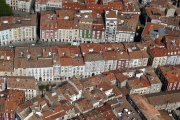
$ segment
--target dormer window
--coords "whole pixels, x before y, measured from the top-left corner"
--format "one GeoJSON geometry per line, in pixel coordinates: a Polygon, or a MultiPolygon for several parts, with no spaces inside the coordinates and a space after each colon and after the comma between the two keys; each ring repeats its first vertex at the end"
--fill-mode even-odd
{"type": "Polygon", "coordinates": [[[30,59],[31,57],[31,55],[27,55],[27,59],[30,59]]]}
{"type": "Polygon", "coordinates": [[[20,56],[23,57],[23,52],[20,52],[20,56]]]}
{"type": "Polygon", "coordinates": [[[89,49],[89,52],[94,52],[94,49],[92,48],[93,49],[89,49]]]}
{"type": "Polygon", "coordinates": [[[65,56],[65,52],[63,52],[63,56],[65,56]]]}
{"type": "Polygon", "coordinates": [[[50,57],[52,55],[50,51],[49,54],[50,57]]]}
{"type": "Polygon", "coordinates": [[[10,56],[7,56],[7,60],[10,60],[10,56]]]}
{"type": "Polygon", "coordinates": [[[103,91],[103,88],[100,88],[101,91],[103,91]]]}

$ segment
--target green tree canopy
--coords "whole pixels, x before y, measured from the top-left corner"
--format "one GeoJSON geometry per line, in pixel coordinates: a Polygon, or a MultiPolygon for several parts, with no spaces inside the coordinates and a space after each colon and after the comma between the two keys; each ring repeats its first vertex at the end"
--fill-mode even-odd
{"type": "Polygon", "coordinates": [[[45,88],[45,85],[41,85],[40,87],[39,85],[39,88],[42,92],[45,88]]]}
{"type": "Polygon", "coordinates": [[[47,92],[48,90],[49,92],[49,88],[50,84],[47,84],[45,87],[47,92]]]}
{"type": "Polygon", "coordinates": [[[3,16],[13,16],[13,12],[11,8],[8,4],[6,4],[5,0],[0,0],[0,17],[3,16]]]}

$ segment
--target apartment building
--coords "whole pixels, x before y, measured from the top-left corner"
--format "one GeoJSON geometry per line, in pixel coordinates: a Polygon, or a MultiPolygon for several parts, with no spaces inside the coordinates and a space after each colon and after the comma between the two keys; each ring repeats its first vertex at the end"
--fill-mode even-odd
{"type": "Polygon", "coordinates": [[[1,79],[5,80],[6,88],[9,89],[17,90],[21,90],[25,92],[25,101],[30,100],[34,97],[36,97],[37,93],[36,92],[36,82],[34,77],[26,76],[27,77],[23,76],[18,76],[20,77],[14,76],[9,76],[7,77],[1,77],[1,79]]]}
{"type": "Polygon", "coordinates": [[[165,27],[177,30],[180,30],[180,25],[178,24],[180,20],[179,17],[179,16],[174,17],[176,16],[171,17],[173,16],[169,17],[165,17],[161,18],[161,22],[159,24],[164,26],[165,27]],[[168,21],[168,22],[167,23],[167,21],[168,21]]]}
{"type": "Polygon", "coordinates": [[[151,7],[147,7],[145,8],[147,15],[146,17],[145,15],[147,22],[150,22],[156,24],[160,23],[161,20],[160,19],[161,17],[165,17],[165,14],[163,10],[162,12],[162,9],[151,7]]]}
{"type": "Polygon", "coordinates": [[[30,15],[22,15],[21,17],[5,16],[0,18],[0,41],[1,45],[4,45],[16,42],[31,41],[35,41],[36,39],[36,24],[37,16],[36,14],[32,14],[30,15]]]}
{"type": "Polygon", "coordinates": [[[84,78],[85,69],[85,65],[84,60],[82,56],[81,51],[79,45],[78,47],[74,46],[71,46],[70,48],[71,52],[72,64],[72,76],[78,78],[84,78]]]}
{"type": "Polygon", "coordinates": [[[54,80],[60,80],[60,58],[59,55],[57,54],[57,48],[56,47],[52,47],[53,52],[52,53],[54,56],[53,56],[53,61],[52,62],[53,62],[53,76],[54,76],[54,80]],[[54,51],[55,48],[55,51],[54,51]],[[56,51],[56,52],[55,52],[56,51]]]}
{"type": "Polygon", "coordinates": [[[117,66],[117,56],[115,51],[105,51],[107,52],[103,52],[104,62],[104,71],[106,72],[111,70],[115,70],[117,66]]]}
{"type": "Polygon", "coordinates": [[[85,73],[85,67],[84,60],[81,53],[80,48],[79,46],[78,46],[61,45],[57,46],[53,46],[52,48],[53,60],[54,76],[56,80],[68,80],[70,78],[75,77],[79,78],[83,78],[85,73]]]}
{"type": "Polygon", "coordinates": [[[123,0],[123,6],[124,4],[123,8],[125,9],[122,9],[122,13],[125,14],[139,14],[140,16],[141,12],[139,8],[138,4],[136,0],[123,0]]]}
{"type": "Polygon", "coordinates": [[[32,0],[25,0],[27,1],[19,0],[6,0],[6,2],[13,10],[17,10],[26,12],[30,12],[31,8],[32,0]]]}
{"type": "Polygon", "coordinates": [[[123,43],[113,43],[112,46],[115,51],[116,51],[117,59],[117,64],[116,69],[124,69],[125,67],[125,69],[129,67],[129,60],[130,60],[128,52],[127,52],[123,43]]]}
{"type": "Polygon", "coordinates": [[[57,10],[56,12],[57,16],[60,16],[57,18],[58,24],[58,40],[63,42],[67,42],[71,43],[74,39],[74,35],[73,31],[74,33],[73,27],[74,29],[73,25],[74,27],[74,11],[61,10],[57,10]]]}
{"type": "Polygon", "coordinates": [[[42,41],[57,41],[58,37],[58,27],[57,16],[54,12],[50,11],[46,12],[42,12],[41,14],[40,27],[40,37],[42,41]]]}
{"type": "Polygon", "coordinates": [[[148,80],[151,86],[149,94],[156,93],[160,92],[161,91],[162,83],[161,81],[154,71],[153,69],[153,72],[147,72],[145,73],[147,74],[142,77],[146,77],[145,80],[147,77],[148,80]]]}
{"type": "Polygon", "coordinates": [[[149,65],[153,64],[152,65],[153,68],[157,68],[158,66],[162,66],[166,65],[167,57],[166,49],[160,48],[148,48],[147,52],[149,55],[149,65]]]}
{"type": "Polygon", "coordinates": [[[161,91],[162,84],[160,80],[156,74],[153,68],[154,67],[148,66],[144,67],[136,68],[132,68],[127,70],[121,70],[120,73],[115,74],[117,78],[117,83],[119,87],[126,86],[129,91],[130,94],[138,93],[141,94],[146,94],[157,93],[161,91]],[[121,77],[122,75],[122,79],[121,77]]]}
{"type": "Polygon", "coordinates": [[[168,0],[157,0],[159,1],[155,0],[157,1],[152,1],[149,3],[149,7],[151,7],[161,9],[161,11],[163,11],[165,13],[166,17],[173,16],[174,16],[175,11],[176,7],[177,6],[174,6],[172,1],[168,0]]]}
{"type": "Polygon", "coordinates": [[[78,12],[75,16],[76,18],[79,22],[79,39],[80,39],[82,43],[90,43],[92,36],[92,22],[93,24],[92,10],[80,10],[79,13],[78,12]]]}
{"type": "Polygon", "coordinates": [[[170,36],[179,37],[180,33],[180,30],[178,30],[170,28],[165,28],[165,31],[166,35],[170,36]]]}
{"type": "Polygon", "coordinates": [[[116,10],[112,11],[105,11],[105,22],[106,28],[105,41],[108,42],[115,42],[116,33],[117,27],[117,17],[118,11],[116,10]]]}
{"type": "Polygon", "coordinates": [[[86,113],[92,110],[93,108],[93,107],[90,103],[89,105],[89,101],[85,98],[82,98],[82,99],[75,101],[75,105],[80,112],[81,113],[86,113]]]}
{"type": "Polygon", "coordinates": [[[15,119],[16,107],[19,105],[23,104],[25,99],[25,92],[21,90],[16,90],[8,89],[10,90],[6,90],[2,92],[0,92],[0,97],[1,95],[0,100],[1,101],[0,105],[2,109],[0,109],[0,113],[1,113],[0,115],[1,119],[6,119],[11,120],[15,119]]]}
{"type": "Polygon", "coordinates": [[[158,37],[160,40],[162,40],[162,39],[165,35],[165,30],[163,28],[165,27],[162,25],[156,24],[147,22],[143,31],[142,36],[145,35],[149,34],[153,35],[154,42],[158,37]]]}
{"type": "Polygon", "coordinates": [[[0,75],[3,76],[14,76],[15,75],[14,72],[13,68],[14,64],[14,49],[10,49],[2,48],[0,50],[0,55],[1,59],[0,57],[1,61],[0,68],[1,68],[0,71],[0,75]]]}
{"type": "Polygon", "coordinates": [[[130,61],[129,60],[129,64],[128,67],[131,68],[138,67],[147,66],[149,56],[148,55],[144,50],[140,50],[138,46],[136,44],[132,43],[124,43],[125,47],[128,52],[130,61]]]}
{"type": "Polygon", "coordinates": [[[36,0],[35,3],[35,12],[39,12],[53,9],[54,8],[62,8],[62,0],[36,0]]]}
{"type": "Polygon", "coordinates": [[[136,26],[138,22],[139,16],[139,14],[135,14],[125,13],[122,14],[118,13],[119,8],[121,8],[122,4],[117,3],[118,5],[114,8],[117,8],[117,10],[109,10],[109,7],[96,6],[96,3],[94,7],[91,7],[94,5],[92,4],[85,6],[89,9],[74,10],[76,4],[73,4],[69,3],[70,6],[74,9],[68,9],[56,10],[56,13],[52,12],[42,12],[41,14],[40,37],[42,41],[46,41],[48,40],[46,39],[51,39],[47,41],[54,41],[68,42],[74,45],[78,45],[81,43],[89,43],[110,42],[133,42],[134,40],[135,35],[136,31],[136,26]],[[105,13],[101,10],[104,9],[107,8],[106,12],[105,13]],[[49,38],[49,34],[51,34],[50,38],[49,38]],[[105,23],[104,20],[104,15],[105,17],[105,23]],[[48,32],[51,31],[51,33],[48,32]]]}
{"type": "Polygon", "coordinates": [[[179,90],[175,90],[173,91],[167,91],[158,93],[148,94],[150,95],[145,95],[143,96],[145,100],[146,98],[150,104],[154,106],[155,109],[160,110],[176,110],[179,106],[180,102],[179,95],[180,97],[179,90]]]}
{"type": "Polygon", "coordinates": [[[139,14],[128,14],[118,13],[117,18],[117,24],[116,39],[115,37],[117,43],[118,42],[134,42],[134,39],[136,31],[136,27],[138,23],[139,18],[139,14]]]}
{"type": "Polygon", "coordinates": [[[85,68],[85,77],[88,77],[96,75],[102,73],[100,72],[104,72],[104,59],[102,54],[92,53],[93,54],[88,54],[84,56],[85,68]]]}
{"type": "Polygon", "coordinates": [[[34,1],[30,0],[25,0],[27,1],[22,0],[18,0],[18,10],[21,11],[30,12],[31,10],[31,6],[33,3],[32,2],[34,1]]]}
{"type": "Polygon", "coordinates": [[[180,90],[178,89],[180,89],[180,85],[178,77],[179,75],[179,66],[160,66],[158,67],[156,72],[162,83],[162,91],[180,90]]]}
{"type": "Polygon", "coordinates": [[[60,101],[60,103],[62,107],[66,113],[66,115],[64,117],[65,120],[70,119],[76,116],[76,115],[75,111],[76,113],[74,106],[73,105],[68,102],[70,101],[63,100],[65,101],[60,101]]]}
{"type": "Polygon", "coordinates": [[[92,26],[92,43],[97,43],[104,42],[105,36],[105,24],[103,20],[102,18],[101,20],[102,15],[99,13],[98,12],[96,16],[97,16],[98,19],[99,17],[98,21],[93,21],[92,26]]]}
{"type": "Polygon", "coordinates": [[[61,78],[59,79],[64,79],[66,80],[72,77],[72,69],[73,61],[72,63],[71,53],[69,47],[71,46],[65,45],[63,46],[59,46],[58,51],[58,53],[60,57],[60,76],[61,78]]]}
{"type": "Polygon", "coordinates": [[[128,101],[131,105],[137,112],[141,118],[141,119],[145,120],[154,119],[159,120],[163,120],[163,119],[158,110],[155,109],[154,106],[147,102],[143,98],[140,94],[132,94],[134,95],[130,95],[128,98],[128,101]]]}
{"type": "Polygon", "coordinates": [[[149,55],[149,62],[150,66],[152,63],[153,68],[157,68],[158,66],[169,65],[179,65],[180,63],[179,57],[180,51],[178,51],[180,42],[179,44],[180,39],[177,37],[169,36],[165,36],[164,40],[165,42],[163,43],[158,40],[157,41],[159,45],[160,46],[149,47],[147,51],[147,52],[149,55]]]}
{"type": "Polygon", "coordinates": [[[16,47],[15,50],[14,66],[15,76],[34,76],[37,82],[38,81],[50,81],[54,80],[53,73],[53,66],[52,59],[53,61],[52,54],[52,49],[49,47],[29,46],[25,46],[27,47],[16,47]]]}
{"type": "Polygon", "coordinates": [[[124,96],[120,99],[118,99],[122,101],[122,102],[120,106],[116,106],[113,110],[114,114],[116,115],[118,119],[126,119],[128,115],[129,119],[136,119],[141,120],[141,118],[136,111],[128,102],[124,96]],[[128,113],[129,111],[129,115],[128,113]]]}
{"type": "Polygon", "coordinates": [[[145,94],[149,94],[150,92],[150,86],[151,86],[148,80],[147,79],[143,79],[142,77],[139,79],[136,78],[132,80],[130,78],[127,82],[127,85],[126,86],[129,91],[130,94],[133,94],[138,93],[142,95],[145,94]]]}
{"type": "Polygon", "coordinates": [[[47,4],[48,0],[36,0],[35,3],[35,11],[37,12],[46,11],[47,7],[47,4]]]}
{"type": "Polygon", "coordinates": [[[146,4],[151,2],[151,0],[142,0],[141,2],[142,4],[146,4]]]}
{"type": "MultiPolygon", "coordinates": [[[[105,13],[102,11],[107,10],[111,10],[113,8],[119,11],[122,11],[123,7],[123,5],[122,1],[111,1],[107,3],[109,4],[99,4],[95,3],[94,5],[94,3],[90,3],[84,4],[84,1],[78,1],[74,3],[71,2],[73,1],[68,1],[68,3],[64,3],[63,1],[63,5],[62,9],[65,10],[72,10],[79,11],[80,9],[84,10],[82,9],[90,9],[94,11],[94,10],[97,11],[105,13]]],[[[72,2],[77,1],[75,0],[72,2]]]]}
{"type": "Polygon", "coordinates": [[[85,77],[88,77],[93,76],[97,74],[101,74],[99,73],[104,72],[104,58],[102,54],[100,52],[100,48],[98,43],[90,43],[92,44],[86,43],[82,43],[81,46],[81,50],[83,57],[84,55],[85,69],[85,77]]]}

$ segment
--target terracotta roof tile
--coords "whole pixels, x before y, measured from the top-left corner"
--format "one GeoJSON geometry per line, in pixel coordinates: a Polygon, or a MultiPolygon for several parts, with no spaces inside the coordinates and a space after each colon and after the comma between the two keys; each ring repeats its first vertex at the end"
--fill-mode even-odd
{"type": "Polygon", "coordinates": [[[84,60],[85,62],[92,61],[97,61],[104,60],[103,55],[101,54],[97,54],[91,53],[93,54],[87,54],[84,56],[84,60]]]}
{"type": "Polygon", "coordinates": [[[96,53],[100,53],[100,50],[99,43],[83,43],[79,46],[81,46],[82,53],[87,54],[91,53],[90,51],[91,48],[93,52],[92,53],[95,52],[96,53]]]}
{"type": "Polygon", "coordinates": [[[161,114],[157,111],[159,110],[157,110],[150,104],[145,101],[141,95],[137,94],[134,94],[130,95],[130,96],[138,107],[142,112],[147,119],[151,119],[154,120],[152,119],[157,120],[163,120],[163,118],[158,116],[161,114]]]}
{"type": "Polygon", "coordinates": [[[6,77],[7,85],[8,88],[13,88],[28,89],[36,89],[36,82],[34,77],[27,76],[29,77],[23,76],[8,76],[10,77],[6,77]]]}

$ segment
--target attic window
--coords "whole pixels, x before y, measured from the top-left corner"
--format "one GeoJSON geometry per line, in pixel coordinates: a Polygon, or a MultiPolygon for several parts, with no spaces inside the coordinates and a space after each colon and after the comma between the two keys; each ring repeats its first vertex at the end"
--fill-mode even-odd
{"type": "Polygon", "coordinates": [[[10,56],[7,56],[7,60],[10,60],[10,56]]]}
{"type": "Polygon", "coordinates": [[[20,56],[23,57],[23,52],[20,52],[20,56]]]}
{"type": "Polygon", "coordinates": [[[49,54],[50,57],[52,55],[50,51],[49,54]]]}
{"type": "Polygon", "coordinates": [[[63,56],[65,56],[65,52],[63,52],[63,56]]]}
{"type": "Polygon", "coordinates": [[[85,18],[88,18],[90,16],[86,15],[85,14],[85,18]]]}
{"type": "Polygon", "coordinates": [[[89,49],[89,52],[94,52],[94,49],[92,48],[93,49],[89,49]]]}
{"type": "Polygon", "coordinates": [[[30,59],[31,55],[27,55],[27,58],[30,59]]]}

